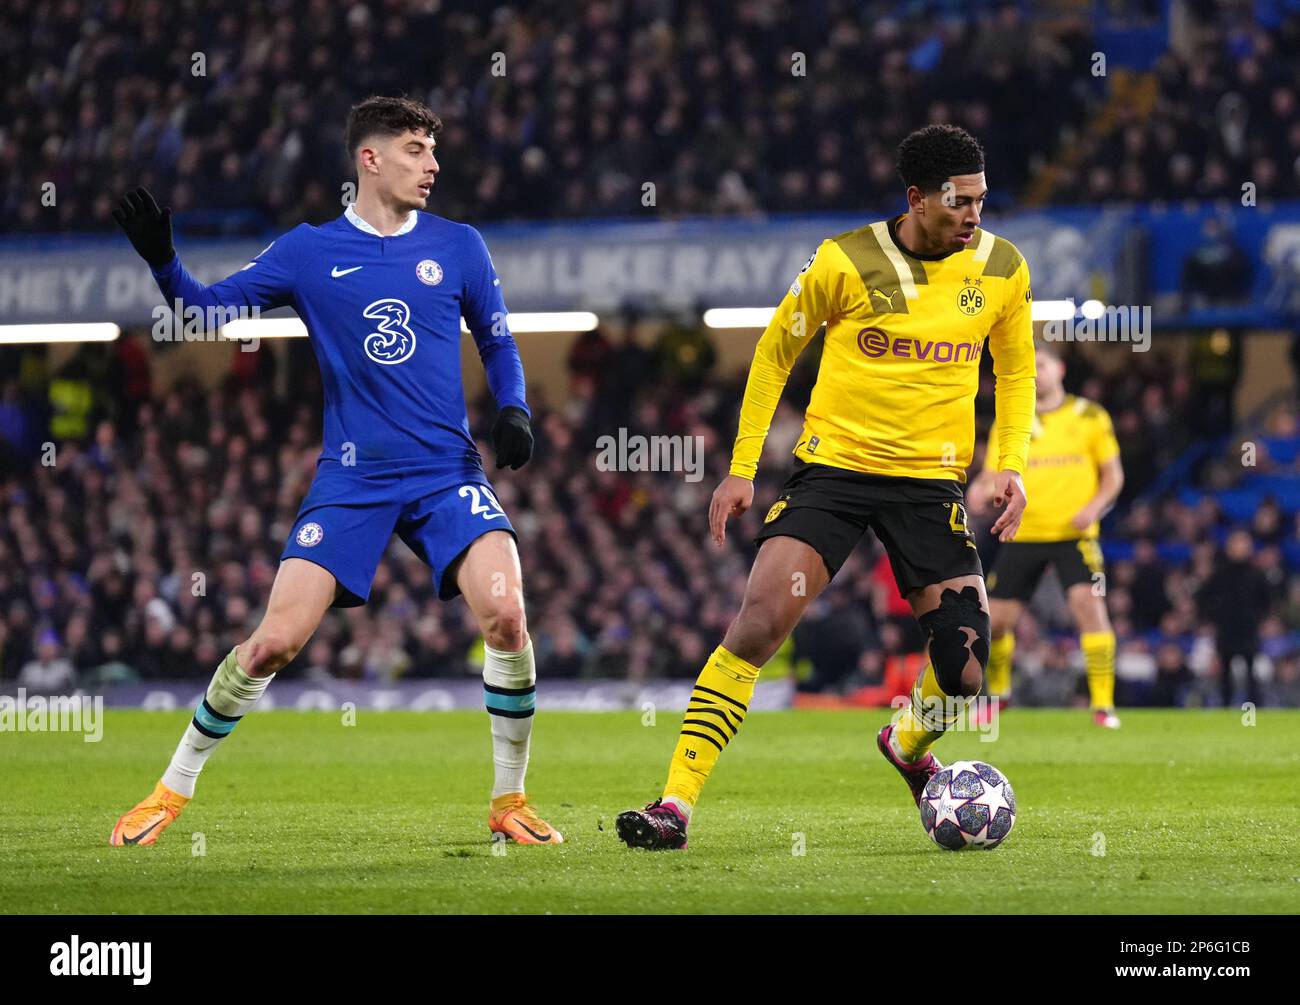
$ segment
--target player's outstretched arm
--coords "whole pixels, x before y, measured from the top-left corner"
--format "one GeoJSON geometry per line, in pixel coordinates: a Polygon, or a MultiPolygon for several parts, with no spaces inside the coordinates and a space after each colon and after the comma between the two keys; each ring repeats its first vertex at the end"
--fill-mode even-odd
{"type": "Polygon", "coordinates": [[[113,213],[114,218],[150,269],[169,307],[182,309],[197,308],[205,312],[214,308],[230,311],[243,309],[253,312],[283,306],[291,302],[302,244],[300,237],[306,227],[299,227],[267,247],[249,265],[211,287],[199,281],[185,269],[174,249],[170,208],[160,209],[152,194],[146,188],[136,188],[122,197],[113,213]]]}

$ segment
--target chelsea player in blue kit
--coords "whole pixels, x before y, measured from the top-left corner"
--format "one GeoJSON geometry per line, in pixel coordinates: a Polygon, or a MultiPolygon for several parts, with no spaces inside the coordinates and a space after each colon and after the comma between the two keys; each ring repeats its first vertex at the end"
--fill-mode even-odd
{"type": "Polygon", "coordinates": [[[239,272],[209,287],[188,274],[172,246],[170,210],[164,210],[141,188],[123,198],[114,217],[151,268],[166,301],[188,307],[266,309],[290,305],[307,326],[325,386],[323,446],[314,481],[293,525],[261,624],[221,662],[166,771],[150,795],[116,822],[111,844],[153,844],[189,802],[202,765],[312,635],[329,607],[365,604],[376,567],[394,532],[432,569],[436,590],[444,601],[462,593],[483,634],[485,703],[490,716],[495,774],[488,825],[493,840],[556,845],[564,839],[531,807],[524,788],[534,710],[535,669],[524,613],[521,572],[513,528],[493,493],[468,426],[460,366],[461,316],[475,340],[499,413],[491,433],[497,464],[517,469],[530,458],[533,446],[523,373],[495,270],[482,238],[474,228],[422,212],[438,171],[435,149],[442,122],[428,107],[407,98],[370,97],[351,110],[345,139],[358,176],[357,199],[338,219],[317,228],[303,223],[271,244],[239,272]]]}

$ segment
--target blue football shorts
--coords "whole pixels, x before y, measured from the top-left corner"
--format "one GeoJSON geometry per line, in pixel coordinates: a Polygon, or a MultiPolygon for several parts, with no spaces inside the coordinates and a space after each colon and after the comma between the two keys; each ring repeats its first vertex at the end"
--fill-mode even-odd
{"type": "Polygon", "coordinates": [[[367,602],[376,568],[395,532],[432,571],[439,598],[447,601],[460,593],[454,577],[446,572],[479,536],[499,529],[518,537],[482,472],[464,472],[458,477],[400,468],[367,472],[324,459],[302,504],[281,558],[304,558],[332,573],[342,590],[333,606],[352,608],[367,602]]]}

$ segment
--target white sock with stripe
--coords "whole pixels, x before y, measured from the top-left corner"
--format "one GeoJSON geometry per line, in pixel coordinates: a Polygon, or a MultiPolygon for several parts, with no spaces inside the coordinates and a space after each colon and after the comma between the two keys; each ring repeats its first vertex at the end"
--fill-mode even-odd
{"type": "Polygon", "coordinates": [[[208,758],[244,715],[254,707],[273,677],[253,678],[240,667],[233,649],[217,668],[204,699],[197,708],[161,780],[165,786],[183,796],[193,797],[198,776],[208,758]]]}
{"type": "Polygon", "coordinates": [[[485,703],[490,718],[493,747],[494,771],[493,800],[508,793],[524,792],[535,705],[535,665],[532,645],[530,639],[522,650],[514,653],[498,651],[486,646],[483,671],[485,703]]]}

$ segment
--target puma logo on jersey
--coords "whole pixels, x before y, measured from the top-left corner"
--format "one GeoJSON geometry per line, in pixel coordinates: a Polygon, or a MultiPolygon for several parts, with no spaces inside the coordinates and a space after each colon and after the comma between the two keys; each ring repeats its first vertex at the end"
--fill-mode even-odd
{"type": "Polygon", "coordinates": [[[887,293],[883,292],[877,288],[873,288],[870,292],[871,297],[875,298],[879,298],[883,300],[892,308],[893,304],[893,297],[901,292],[900,290],[894,290],[887,293]]]}
{"type": "Polygon", "coordinates": [[[364,267],[362,266],[353,267],[345,269],[341,269],[336,266],[331,269],[331,276],[337,278],[352,273],[364,267]]]}

